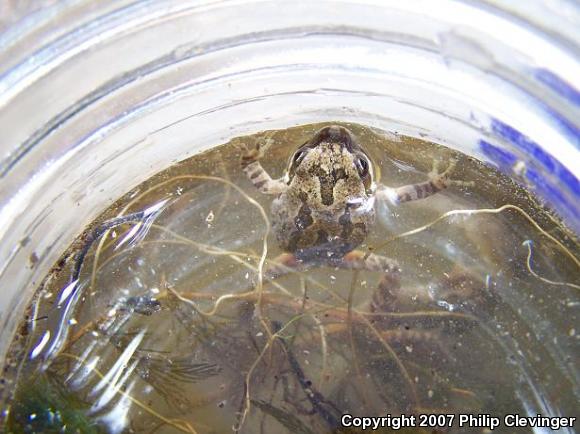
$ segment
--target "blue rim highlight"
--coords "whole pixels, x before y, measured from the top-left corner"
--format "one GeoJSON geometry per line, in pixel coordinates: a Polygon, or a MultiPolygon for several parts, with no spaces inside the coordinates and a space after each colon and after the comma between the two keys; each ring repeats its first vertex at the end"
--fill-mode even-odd
{"type": "Polygon", "coordinates": [[[534,73],[534,76],[540,81],[562,97],[580,107],[580,91],[577,90],[565,81],[551,71],[544,68],[537,68],[534,73]]]}
{"type": "Polygon", "coordinates": [[[574,174],[548,153],[538,144],[519,131],[497,119],[491,119],[491,131],[499,138],[513,145],[515,153],[503,147],[497,146],[483,139],[479,140],[479,149],[506,174],[513,176],[513,167],[520,159],[526,164],[525,177],[535,191],[552,205],[571,226],[577,230],[580,228],[580,183],[574,174]],[[519,158],[518,154],[525,158],[519,158]]]}
{"type": "Polygon", "coordinates": [[[479,143],[480,148],[487,157],[498,165],[502,170],[506,171],[510,171],[511,169],[518,160],[517,156],[510,152],[502,148],[496,146],[484,140],[480,140],[479,143]]]}
{"type": "Polygon", "coordinates": [[[545,151],[542,147],[514,128],[496,119],[492,119],[491,127],[492,131],[503,139],[513,144],[543,166],[546,170],[555,175],[564,182],[567,187],[576,195],[580,195],[580,184],[578,180],[567,168],[545,151]]]}

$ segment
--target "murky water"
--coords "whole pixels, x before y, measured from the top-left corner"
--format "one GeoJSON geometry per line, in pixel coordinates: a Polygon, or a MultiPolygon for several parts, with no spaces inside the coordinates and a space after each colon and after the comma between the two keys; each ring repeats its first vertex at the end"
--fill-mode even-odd
{"type": "MultiPolygon", "coordinates": [[[[475,182],[473,187],[453,187],[432,197],[390,208],[379,204],[377,222],[362,248],[397,259],[403,271],[401,284],[378,291],[380,273],[319,268],[270,280],[259,277],[280,251],[268,229],[271,196],[261,195],[239,169],[242,149],[268,139],[272,143],[262,164],[275,177],[281,176],[294,149],[308,139],[321,125],[308,125],[238,139],[176,165],[133,190],[102,215],[101,221],[138,212],[124,224],[95,234],[96,221],[47,276],[13,346],[3,389],[5,430],[9,432],[63,432],[224,433],[236,428],[245,433],[339,433],[335,425],[346,412],[356,416],[430,414],[462,414],[570,416],[578,415],[578,358],[579,254],[577,241],[529,194],[498,173],[470,159],[433,144],[349,125],[375,162],[382,182],[392,187],[425,180],[434,159],[460,158],[453,178],[475,182]],[[97,235],[82,263],[78,280],[70,281],[76,259],[90,235],[97,235]],[[370,309],[372,298],[380,300],[381,309],[370,309]]],[[[450,432],[485,432],[485,427],[459,427],[456,420],[450,432]]],[[[416,427],[403,432],[431,432],[431,428],[416,427]]],[[[513,432],[513,428],[501,426],[495,432],[513,432]]]]}

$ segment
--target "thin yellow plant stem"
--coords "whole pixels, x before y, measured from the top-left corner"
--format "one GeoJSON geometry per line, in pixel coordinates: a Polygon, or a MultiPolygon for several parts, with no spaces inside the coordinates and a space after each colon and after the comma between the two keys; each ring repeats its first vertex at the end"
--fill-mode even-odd
{"type": "Polygon", "coordinates": [[[526,260],[526,264],[527,268],[531,275],[535,277],[543,282],[551,285],[560,286],[566,286],[571,287],[576,289],[580,289],[580,285],[568,282],[560,281],[554,281],[543,277],[539,275],[532,269],[531,265],[532,247],[531,242],[528,240],[523,243],[527,248],[528,252],[526,260]]]}

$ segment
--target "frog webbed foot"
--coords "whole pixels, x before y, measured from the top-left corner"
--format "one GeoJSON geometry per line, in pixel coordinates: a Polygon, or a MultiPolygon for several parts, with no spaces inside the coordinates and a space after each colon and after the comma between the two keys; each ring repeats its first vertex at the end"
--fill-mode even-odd
{"type": "Polygon", "coordinates": [[[442,172],[440,172],[441,160],[434,160],[432,168],[428,175],[429,177],[429,182],[439,191],[453,185],[457,186],[461,186],[470,187],[474,186],[474,182],[470,181],[467,181],[451,179],[450,177],[454,170],[457,164],[457,159],[451,159],[446,169],[442,172]]]}
{"type": "Polygon", "coordinates": [[[397,273],[384,273],[372,295],[370,306],[370,311],[374,313],[381,312],[392,312],[396,311],[396,307],[399,294],[401,287],[400,275],[397,273]]]}
{"type": "Polygon", "coordinates": [[[264,155],[264,151],[270,146],[270,142],[268,139],[264,145],[257,141],[253,148],[246,148],[241,157],[241,166],[243,171],[257,189],[264,194],[279,194],[283,192],[287,189],[287,186],[282,179],[272,179],[266,170],[262,166],[260,162],[264,155]]]}
{"type": "Polygon", "coordinates": [[[264,157],[265,149],[270,146],[268,141],[265,145],[258,141],[257,140],[253,147],[246,146],[242,153],[241,162],[243,168],[251,164],[260,160],[264,157]]]}

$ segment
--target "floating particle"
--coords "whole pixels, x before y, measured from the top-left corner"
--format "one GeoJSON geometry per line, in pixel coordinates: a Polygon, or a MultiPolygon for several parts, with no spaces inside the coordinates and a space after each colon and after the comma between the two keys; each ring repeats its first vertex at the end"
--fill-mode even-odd
{"type": "Polygon", "coordinates": [[[518,176],[524,176],[526,172],[526,165],[523,161],[519,161],[513,165],[512,169],[514,173],[518,176]]]}
{"type": "Polygon", "coordinates": [[[29,256],[28,263],[29,268],[34,268],[39,261],[39,258],[36,252],[31,252],[33,253],[29,256]]]}

